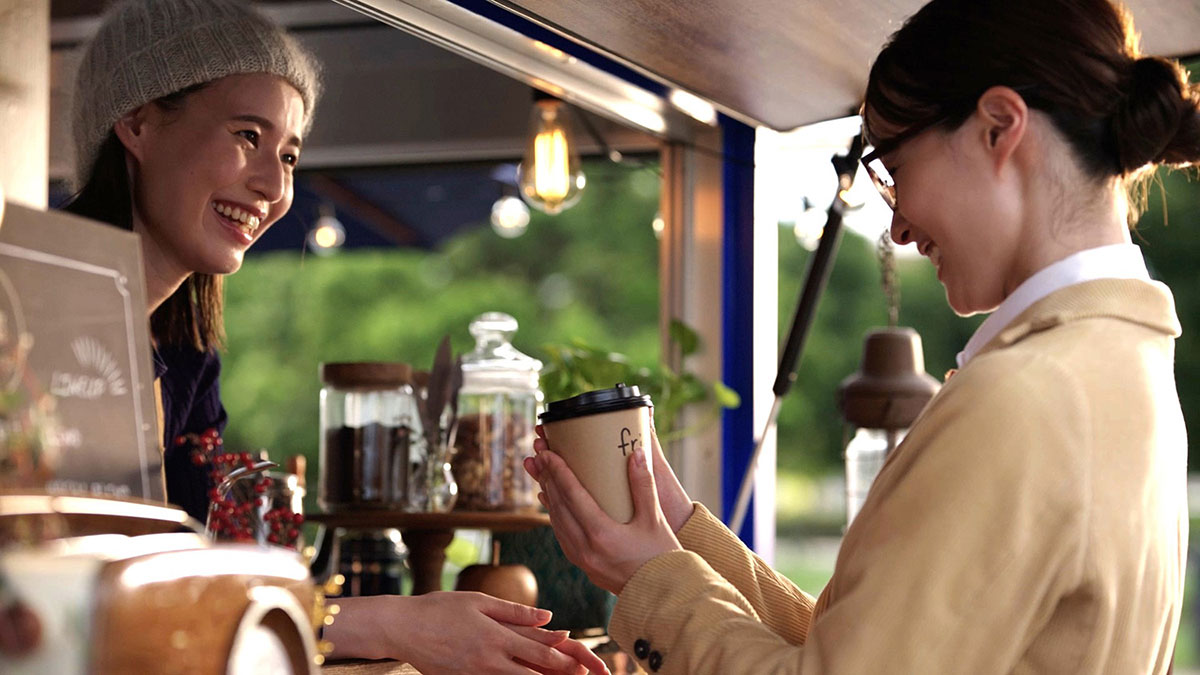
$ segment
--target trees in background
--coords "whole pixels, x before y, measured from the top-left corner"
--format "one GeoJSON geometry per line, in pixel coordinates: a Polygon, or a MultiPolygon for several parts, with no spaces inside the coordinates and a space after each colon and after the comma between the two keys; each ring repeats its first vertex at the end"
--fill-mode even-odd
{"type": "MultiPolygon", "coordinates": [[[[428,366],[439,338],[449,333],[457,353],[473,348],[466,326],[475,315],[496,309],[518,318],[517,348],[544,359],[542,345],[582,339],[587,344],[626,354],[632,362],[649,365],[658,359],[657,243],[650,225],[657,209],[659,177],[654,170],[595,162],[588,165],[589,186],[579,205],[553,218],[536,213],[525,235],[502,240],[484,224],[429,253],[409,249],[351,250],[326,258],[284,252],[254,257],[227,284],[228,347],[221,387],[231,419],[226,442],[236,450],[267,448],[276,459],[293,454],[308,454],[315,479],[318,432],[318,364],[323,361],[384,360],[428,366]]],[[[864,332],[887,321],[874,242],[847,232],[819,309],[791,396],[785,401],[779,420],[779,465],[782,472],[840,472],[843,428],[834,403],[837,384],[857,368],[864,332]]],[[[1177,372],[1184,413],[1195,437],[1200,423],[1200,289],[1194,271],[1200,252],[1200,183],[1190,182],[1186,173],[1172,173],[1151,188],[1147,209],[1134,236],[1142,245],[1155,276],[1172,286],[1184,332],[1177,344],[1177,372]]],[[[915,327],[923,337],[927,370],[940,379],[982,318],[956,318],[925,259],[901,259],[901,324],[915,327]]],[[[785,229],[780,232],[780,326],[786,331],[809,256],[785,229]]]]}

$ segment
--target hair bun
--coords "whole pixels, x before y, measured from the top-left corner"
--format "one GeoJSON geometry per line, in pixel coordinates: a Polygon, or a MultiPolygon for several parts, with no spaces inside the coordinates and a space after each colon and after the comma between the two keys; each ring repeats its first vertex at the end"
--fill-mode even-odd
{"type": "Polygon", "coordinates": [[[1157,57],[1144,57],[1132,62],[1125,96],[1113,114],[1112,129],[1118,161],[1122,172],[1130,173],[1148,164],[1186,165],[1200,161],[1200,87],[1188,83],[1186,72],[1175,62],[1157,57]]]}

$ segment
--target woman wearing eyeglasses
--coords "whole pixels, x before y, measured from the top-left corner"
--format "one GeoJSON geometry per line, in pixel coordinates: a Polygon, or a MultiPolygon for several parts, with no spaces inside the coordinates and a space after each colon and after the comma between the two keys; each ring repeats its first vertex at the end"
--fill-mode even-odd
{"type": "Polygon", "coordinates": [[[897,243],[915,243],[936,269],[957,314],[991,313],[958,357],[959,369],[934,398],[880,472],[860,513],[846,532],[833,577],[817,600],[802,592],[746,549],[709,511],[687,498],[655,442],[650,457],[631,457],[636,516],[625,526],[607,518],[542,438],[525,467],[540,483],[562,549],[598,584],[620,595],[609,629],[622,646],[658,673],[973,673],[1166,673],[1170,663],[1181,611],[1188,526],[1186,496],[1187,441],[1173,375],[1174,341],[1180,331],[1170,290],[1151,279],[1129,233],[1127,187],[1158,164],[1186,165],[1200,161],[1200,90],[1173,61],[1139,56],[1127,17],[1105,0],[933,0],[893,35],[871,69],[863,113],[866,135],[876,148],[863,161],[894,213],[890,232],[897,243]]]}

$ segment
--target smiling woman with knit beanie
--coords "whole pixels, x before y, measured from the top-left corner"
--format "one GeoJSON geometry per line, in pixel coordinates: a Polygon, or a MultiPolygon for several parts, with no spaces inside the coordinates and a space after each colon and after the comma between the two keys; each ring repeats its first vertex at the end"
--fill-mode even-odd
{"type": "MultiPolygon", "coordinates": [[[[236,0],[133,0],[112,6],[84,53],[75,88],[73,124],[80,191],[66,210],[138,233],[142,243],[156,375],[160,384],[168,500],[203,521],[211,485],[208,467],[193,465],[188,454],[169,442],[181,435],[223,429],[226,419],[218,388],[223,330],[221,278],[239,270],[245,253],[292,205],[294,175],[321,90],[316,60],[282,29],[236,0]]],[[[393,658],[413,664],[424,673],[558,673],[607,672],[602,662],[580,643],[539,627],[549,621],[549,612],[472,593],[449,592],[414,597],[382,596],[342,599],[339,619],[324,633],[335,645],[334,657],[393,658]]]]}

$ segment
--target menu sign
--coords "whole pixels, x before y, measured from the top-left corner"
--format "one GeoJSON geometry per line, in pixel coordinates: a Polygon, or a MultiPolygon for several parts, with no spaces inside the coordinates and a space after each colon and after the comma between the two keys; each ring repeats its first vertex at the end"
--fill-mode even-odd
{"type": "Polygon", "coordinates": [[[45,489],[55,492],[141,498],[160,501],[164,498],[147,318],[147,306],[139,240],[137,235],[61,212],[45,212],[7,204],[0,222],[0,487],[45,489]]]}

